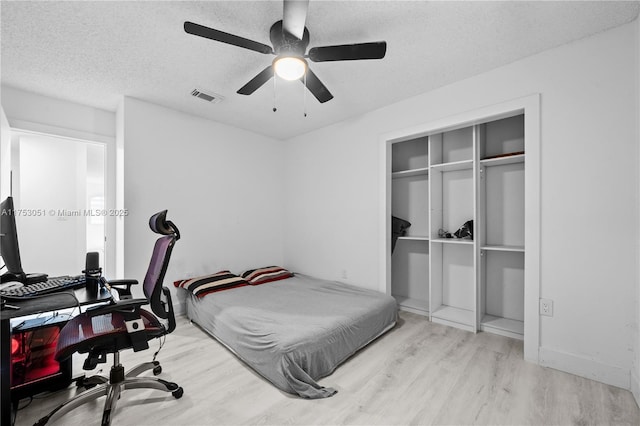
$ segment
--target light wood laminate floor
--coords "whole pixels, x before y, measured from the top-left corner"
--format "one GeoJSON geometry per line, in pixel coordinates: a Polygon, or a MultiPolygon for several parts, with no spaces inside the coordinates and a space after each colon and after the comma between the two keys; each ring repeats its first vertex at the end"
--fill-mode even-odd
{"type": "MultiPolygon", "coordinates": [[[[610,425],[619,424],[640,425],[640,412],[630,392],[552,369],[542,367],[523,361],[523,342],[487,333],[475,334],[432,323],[421,316],[401,312],[398,326],[344,363],[331,375],[321,380],[321,384],[338,388],[338,393],[329,399],[305,400],[283,393],[254,373],[225,348],[185,318],[179,318],[177,329],[169,336],[158,358],[164,368],[160,377],[176,382],[184,388],[184,396],[177,400],[167,393],[151,390],[127,390],[122,394],[112,425],[233,425],[240,424],[273,425],[343,424],[358,425],[451,424],[558,425],[610,425]]],[[[16,425],[30,425],[58,404],[76,393],[74,385],[67,389],[51,394],[38,396],[18,413],[16,425]]],[[[94,403],[77,408],[56,423],[65,426],[99,424],[104,397],[94,403]]],[[[120,359],[126,368],[150,359],[158,344],[153,341],[151,350],[139,353],[125,352],[120,359]]],[[[74,360],[74,373],[80,373],[83,359],[79,357],[74,360]]],[[[101,364],[101,368],[108,372],[110,364],[101,364]]]]}

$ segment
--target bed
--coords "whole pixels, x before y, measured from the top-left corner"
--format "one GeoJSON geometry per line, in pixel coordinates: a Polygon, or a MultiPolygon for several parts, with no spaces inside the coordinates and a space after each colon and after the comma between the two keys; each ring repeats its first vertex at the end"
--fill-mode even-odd
{"type": "Polygon", "coordinates": [[[232,288],[198,297],[188,292],[186,299],[186,313],[189,318],[234,353],[239,358],[282,391],[310,399],[330,397],[338,391],[332,388],[321,386],[315,381],[332,373],[335,368],[356,352],[395,326],[397,315],[396,299],[384,294],[342,283],[316,279],[305,275],[296,274],[289,278],[258,285],[249,285],[232,288]]]}

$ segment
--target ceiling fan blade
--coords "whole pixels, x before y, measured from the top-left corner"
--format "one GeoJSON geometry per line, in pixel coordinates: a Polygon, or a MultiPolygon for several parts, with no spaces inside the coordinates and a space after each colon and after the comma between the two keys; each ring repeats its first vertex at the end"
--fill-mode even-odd
{"type": "Polygon", "coordinates": [[[309,0],[284,0],[283,27],[285,31],[286,31],[300,40],[303,38],[304,31],[308,8],[309,0]]]}
{"type": "MultiPolygon", "coordinates": [[[[313,72],[309,69],[307,69],[306,76],[306,86],[309,91],[315,96],[320,103],[323,103],[333,99],[333,96],[324,85],[313,72]]],[[[300,80],[304,83],[304,77],[300,80]]]]}
{"type": "Polygon", "coordinates": [[[384,58],[386,51],[386,41],[362,43],[357,44],[315,47],[309,50],[308,55],[310,60],[314,62],[337,61],[373,59],[379,59],[384,58]]]}
{"type": "Polygon", "coordinates": [[[253,93],[270,79],[274,74],[272,65],[270,65],[267,67],[241,88],[236,93],[244,95],[249,95],[253,93]]]}
{"type": "Polygon", "coordinates": [[[184,29],[187,33],[232,45],[251,50],[265,54],[272,54],[273,50],[271,46],[241,37],[217,30],[187,21],[184,24],[184,29]]]}

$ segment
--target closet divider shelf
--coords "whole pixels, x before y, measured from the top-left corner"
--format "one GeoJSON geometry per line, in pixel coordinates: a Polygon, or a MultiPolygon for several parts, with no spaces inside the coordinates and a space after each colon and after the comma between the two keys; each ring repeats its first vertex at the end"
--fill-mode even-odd
{"type": "Polygon", "coordinates": [[[429,237],[427,236],[418,236],[404,235],[406,236],[401,236],[397,238],[400,240],[420,241],[429,241],[429,237]]]}
{"type": "Polygon", "coordinates": [[[465,239],[451,238],[436,238],[430,240],[435,243],[456,244],[473,245],[474,241],[472,240],[465,239]]]}
{"type": "Polygon", "coordinates": [[[524,163],[525,159],[525,154],[517,154],[515,155],[502,157],[485,159],[480,160],[481,165],[486,166],[494,166],[511,164],[520,163],[524,163]]]}
{"type": "Polygon", "coordinates": [[[463,161],[447,162],[449,163],[432,164],[430,168],[434,171],[446,172],[451,171],[464,170],[473,169],[473,160],[461,160],[463,161]]]}
{"type": "Polygon", "coordinates": [[[424,168],[413,169],[394,172],[392,174],[392,178],[394,179],[399,178],[410,177],[415,176],[428,175],[429,168],[428,167],[424,167],[424,168]]]}
{"type": "Polygon", "coordinates": [[[481,247],[481,250],[499,251],[508,252],[520,252],[524,253],[525,249],[524,246],[520,246],[500,245],[485,245],[481,247]]]}
{"type": "Polygon", "coordinates": [[[482,318],[480,325],[480,329],[483,331],[490,331],[494,333],[518,339],[523,341],[524,329],[524,322],[522,321],[485,314],[482,318]]]}
{"type": "Polygon", "coordinates": [[[414,313],[429,314],[429,304],[428,300],[424,300],[415,298],[393,295],[399,305],[404,308],[412,312],[415,311],[420,311],[414,313]]]}
{"type": "Polygon", "coordinates": [[[440,305],[437,309],[436,307],[431,314],[432,321],[442,323],[446,325],[453,325],[471,331],[475,331],[473,328],[474,318],[475,314],[474,311],[461,308],[444,305],[440,305]]]}

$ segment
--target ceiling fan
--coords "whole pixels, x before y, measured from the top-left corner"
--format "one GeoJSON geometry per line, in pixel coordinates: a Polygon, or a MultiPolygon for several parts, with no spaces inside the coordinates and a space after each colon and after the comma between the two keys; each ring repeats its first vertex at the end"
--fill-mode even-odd
{"type": "Polygon", "coordinates": [[[264,54],[270,54],[277,55],[273,62],[236,92],[240,94],[250,95],[268,81],[275,74],[287,80],[301,80],[321,104],[330,100],[334,97],[308,66],[306,59],[317,62],[376,59],[384,58],[386,51],[386,41],[316,47],[312,48],[305,54],[310,38],[309,32],[305,25],[309,0],[284,0],[284,9],[283,20],[275,22],[270,29],[270,39],[273,47],[265,44],[194,23],[188,21],[184,23],[184,29],[187,33],[251,50],[264,54]]]}

